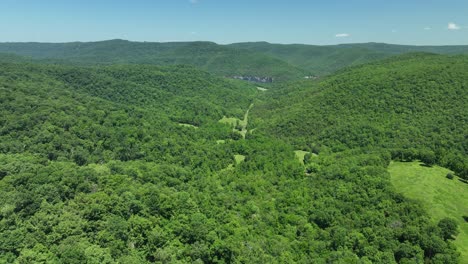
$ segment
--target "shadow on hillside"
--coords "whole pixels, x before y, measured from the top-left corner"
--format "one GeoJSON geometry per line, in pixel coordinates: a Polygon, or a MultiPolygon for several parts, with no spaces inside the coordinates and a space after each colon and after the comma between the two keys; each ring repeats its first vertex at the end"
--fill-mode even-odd
{"type": "Polygon", "coordinates": [[[468,184],[468,180],[460,178],[458,178],[459,181],[463,183],[468,184]]]}
{"type": "Polygon", "coordinates": [[[431,168],[434,166],[424,163],[420,163],[420,166],[425,167],[431,168]]]}

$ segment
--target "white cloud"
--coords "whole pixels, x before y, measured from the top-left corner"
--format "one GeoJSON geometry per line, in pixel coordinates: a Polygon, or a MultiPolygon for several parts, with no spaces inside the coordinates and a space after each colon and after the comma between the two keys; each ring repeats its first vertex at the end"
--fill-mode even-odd
{"type": "Polygon", "coordinates": [[[425,27],[424,30],[431,30],[433,28],[429,27],[425,27]]]}
{"type": "Polygon", "coordinates": [[[451,30],[459,30],[460,28],[461,27],[456,24],[452,22],[448,24],[448,29],[451,30]]]}
{"type": "Polygon", "coordinates": [[[335,37],[340,38],[344,38],[352,36],[351,35],[347,33],[339,33],[341,34],[336,34],[335,37]]]}

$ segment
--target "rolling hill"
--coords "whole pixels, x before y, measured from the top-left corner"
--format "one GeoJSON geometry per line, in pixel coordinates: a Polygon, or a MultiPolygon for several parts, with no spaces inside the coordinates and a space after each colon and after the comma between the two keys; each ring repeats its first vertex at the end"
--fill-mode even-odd
{"type": "Polygon", "coordinates": [[[268,55],[284,60],[290,64],[306,70],[312,75],[318,76],[330,74],[338,70],[349,66],[353,66],[383,59],[391,56],[414,52],[425,52],[443,54],[468,54],[468,46],[418,46],[396,45],[381,43],[343,44],[339,45],[321,46],[298,44],[273,44],[265,42],[251,42],[249,43],[239,43],[228,45],[236,48],[248,50],[268,55]]]}
{"type": "Polygon", "coordinates": [[[468,207],[465,205],[468,204],[468,184],[456,178],[451,179],[447,178],[447,174],[454,174],[449,170],[436,166],[432,167],[428,167],[420,162],[393,162],[389,167],[389,173],[391,174],[392,182],[398,191],[411,198],[420,201],[421,203],[429,213],[434,221],[439,221],[447,216],[455,220],[460,226],[455,243],[462,255],[462,263],[468,263],[468,225],[465,219],[468,214],[468,207]]]}
{"type": "Polygon", "coordinates": [[[318,76],[327,75],[345,67],[357,65],[379,60],[392,56],[412,52],[426,52],[444,54],[468,54],[468,46],[411,46],[376,43],[350,44],[322,46],[295,44],[273,44],[265,42],[238,43],[227,45],[221,45],[211,42],[176,42],[166,43],[144,42],[132,42],[124,40],[110,40],[97,42],[49,43],[0,43],[0,53],[9,53],[27,57],[47,63],[84,64],[138,64],[171,65],[180,64],[191,65],[218,75],[228,77],[240,76],[249,77],[271,77],[276,82],[286,81],[298,79],[308,76],[318,76]]]}
{"type": "MultiPolygon", "coordinates": [[[[457,263],[458,257],[450,230],[445,227],[450,220],[431,221],[427,213],[419,205],[396,192],[386,171],[392,155],[382,150],[356,149],[353,140],[341,142],[318,138],[324,146],[330,142],[337,145],[335,151],[321,151],[319,156],[304,154],[304,164],[296,158],[294,152],[302,142],[308,142],[309,128],[296,120],[320,116],[328,118],[320,121],[318,128],[331,131],[335,123],[326,123],[340,113],[357,113],[340,107],[356,105],[352,96],[347,104],[341,94],[345,81],[349,81],[351,94],[357,93],[364,76],[375,77],[376,82],[388,75],[386,71],[400,68],[412,76],[427,70],[429,64],[438,69],[450,66],[445,72],[455,78],[446,93],[456,93],[463,82],[465,60],[423,55],[417,58],[398,58],[393,61],[346,70],[324,81],[322,90],[311,81],[264,91],[244,82],[217,77],[189,66],[119,65],[93,65],[83,66],[36,64],[9,58],[0,67],[0,263],[13,263],[308,263],[312,260],[318,263],[457,263]],[[245,138],[218,120],[238,120],[250,113],[239,125],[245,132],[245,138]],[[290,118],[288,134],[281,133],[283,118],[290,118]],[[336,92],[342,100],[328,106],[336,92]],[[324,102],[323,110],[308,107],[324,102]]],[[[457,142],[461,127],[448,132],[441,124],[440,129],[447,132],[449,142],[457,142]]],[[[461,92],[450,104],[455,108],[464,107],[461,92]]],[[[398,111],[406,110],[412,105],[401,105],[398,111]]],[[[389,101],[391,107],[402,103],[389,101]]],[[[438,100],[432,106],[440,110],[438,100]]],[[[339,126],[336,135],[344,135],[339,126]]],[[[445,98],[442,91],[437,98],[445,98]]]]}
{"type": "Polygon", "coordinates": [[[288,80],[302,77],[306,75],[305,71],[295,66],[289,64],[277,58],[245,50],[234,49],[210,42],[181,42],[167,43],[133,42],[122,40],[111,40],[102,42],[46,43],[0,43],[0,52],[20,55],[51,63],[96,64],[141,64],[172,65],[181,64],[192,65],[215,74],[228,77],[241,76],[271,77],[277,80],[288,80]]]}
{"type": "Polygon", "coordinates": [[[392,151],[394,158],[406,159],[425,158],[431,163],[435,162],[454,170],[464,177],[468,177],[468,148],[465,131],[468,131],[466,110],[468,106],[467,80],[468,56],[448,56],[420,53],[399,56],[373,63],[342,70],[336,74],[319,81],[305,81],[285,85],[272,91],[267,103],[254,109],[254,116],[260,116],[267,131],[276,136],[287,139],[299,148],[308,151],[323,145],[335,152],[351,148],[382,148],[392,151]]]}
{"type": "Polygon", "coordinates": [[[165,152],[170,153],[178,149],[191,152],[198,149],[185,146],[176,147],[175,141],[190,144],[203,138],[220,139],[229,139],[231,131],[217,122],[225,115],[242,117],[257,92],[256,88],[243,82],[216,77],[187,66],[158,67],[154,66],[139,66],[81,67],[44,65],[17,63],[1,63],[0,85],[2,122],[0,136],[2,140],[0,149],[5,153],[19,153],[26,152],[39,153],[52,159],[72,159],[77,155],[81,157],[80,164],[115,159],[131,160],[143,156],[148,160],[165,159],[165,152]],[[197,132],[181,128],[180,124],[188,124],[200,127],[197,132]],[[162,143],[174,146],[171,150],[154,146],[162,143]],[[194,140],[180,140],[188,136],[194,140]],[[164,138],[169,133],[173,140],[164,138]]]}

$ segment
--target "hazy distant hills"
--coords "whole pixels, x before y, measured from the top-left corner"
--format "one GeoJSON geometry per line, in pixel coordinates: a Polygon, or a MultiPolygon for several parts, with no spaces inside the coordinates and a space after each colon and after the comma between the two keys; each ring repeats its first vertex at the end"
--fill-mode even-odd
{"type": "Polygon", "coordinates": [[[0,43],[0,52],[26,56],[48,62],[53,62],[83,64],[147,64],[166,65],[183,64],[192,65],[215,74],[228,77],[243,76],[272,77],[277,80],[292,79],[305,76],[305,71],[282,60],[268,55],[246,50],[236,49],[209,42],[184,42],[166,43],[132,42],[121,40],[112,40],[108,41],[83,43],[79,42],[58,44],[53,43],[0,43]]]}
{"type": "Polygon", "coordinates": [[[241,43],[226,45],[220,45],[210,42],[175,42],[171,43],[133,42],[122,40],[110,40],[98,42],[48,43],[0,43],[0,52],[21,55],[45,62],[83,64],[148,64],[165,65],[184,64],[193,65],[202,69],[221,76],[231,77],[235,76],[262,77],[271,77],[276,81],[280,81],[296,79],[311,75],[316,76],[326,75],[345,67],[374,61],[394,55],[410,52],[426,52],[446,54],[457,54],[468,53],[468,46],[409,46],[374,43],[321,46],[293,44],[288,45],[272,44],[264,42],[241,43]]]}
{"type": "Polygon", "coordinates": [[[468,45],[443,46],[418,46],[402,45],[398,45],[382,43],[364,43],[362,44],[350,44],[338,45],[344,47],[359,47],[379,52],[384,52],[388,54],[398,54],[412,52],[423,52],[443,54],[468,54],[468,45]]]}
{"type": "Polygon", "coordinates": [[[328,74],[344,67],[377,60],[389,56],[390,54],[376,50],[371,50],[363,47],[327,46],[319,46],[296,44],[285,45],[281,44],[272,44],[264,42],[257,42],[255,43],[242,43],[232,44],[231,47],[248,50],[279,58],[291,64],[306,70],[312,75],[321,75],[328,74]]]}
{"type": "Polygon", "coordinates": [[[272,44],[265,42],[252,42],[250,43],[240,43],[229,45],[232,47],[244,49],[265,54],[279,58],[291,64],[306,70],[313,75],[319,75],[328,74],[345,67],[374,61],[391,56],[411,52],[424,52],[444,54],[468,54],[468,46],[416,46],[396,45],[381,43],[348,44],[325,46],[320,46],[297,44],[272,44]]]}

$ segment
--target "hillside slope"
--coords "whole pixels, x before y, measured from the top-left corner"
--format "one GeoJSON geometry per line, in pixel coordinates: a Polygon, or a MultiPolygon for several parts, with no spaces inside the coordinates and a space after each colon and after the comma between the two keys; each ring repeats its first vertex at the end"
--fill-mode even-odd
{"type": "Polygon", "coordinates": [[[346,48],[338,46],[320,46],[296,44],[285,45],[279,44],[272,44],[264,42],[258,42],[256,43],[240,43],[229,45],[235,48],[249,50],[279,58],[291,64],[304,69],[308,71],[310,75],[319,76],[329,74],[337,70],[345,67],[364,63],[381,59],[391,55],[384,52],[370,50],[363,47],[350,47],[346,48]]]}
{"type": "Polygon", "coordinates": [[[437,162],[454,170],[464,177],[468,177],[468,141],[465,134],[468,129],[468,74],[468,59],[464,56],[455,57],[427,54],[410,54],[344,70],[319,82],[302,82],[286,85],[273,91],[263,108],[257,107],[253,113],[263,118],[263,125],[268,132],[276,136],[288,139],[299,148],[312,149],[322,144],[334,151],[338,151],[350,148],[385,148],[401,159],[425,158],[429,163],[437,162]]]}
{"type": "MultiPolygon", "coordinates": [[[[97,68],[52,66],[31,64],[0,63],[1,70],[0,77],[1,126],[0,135],[2,152],[13,153],[32,152],[49,156],[54,160],[61,158],[72,159],[80,157],[82,164],[113,159],[130,160],[142,158],[149,160],[163,160],[165,155],[180,149],[191,154],[198,149],[184,144],[194,144],[203,138],[226,139],[230,137],[230,129],[216,122],[225,115],[242,117],[257,92],[254,87],[242,82],[215,77],[190,67],[182,66],[166,67],[144,66],[121,66],[97,68]],[[200,126],[200,130],[196,132],[181,127],[179,123],[200,126]],[[155,148],[157,144],[171,144],[173,149],[155,148]],[[194,140],[181,140],[189,136],[194,140]]],[[[181,155],[166,158],[177,158],[176,164],[185,158],[181,155]]]]}
{"type": "Polygon", "coordinates": [[[392,56],[412,52],[427,52],[443,54],[468,54],[468,46],[414,46],[377,43],[347,44],[323,46],[295,44],[273,44],[265,42],[238,43],[227,45],[220,45],[210,42],[179,42],[165,43],[143,42],[133,42],[122,40],[111,40],[96,42],[48,43],[0,43],[0,53],[11,53],[51,63],[96,64],[144,64],[167,65],[183,64],[192,65],[215,74],[228,77],[240,76],[249,77],[272,77],[276,82],[299,79],[305,76],[318,76],[327,75],[343,68],[380,60],[392,56]]]}
{"type": "Polygon", "coordinates": [[[253,132],[250,115],[245,139],[233,132],[232,127],[217,122],[223,113],[238,117],[240,110],[246,111],[253,99],[262,93],[246,83],[225,80],[186,66],[162,67],[133,65],[129,66],[81,67],[41,65],[18,63],[0,63],[0,263],[309,263],[312,259],[318,263],[456,263],[459,257],[450,239],[439,224],[430,221],[428,215],[416,204],[395,192],[385,168],[391,156],[381,152],[346,150],[341,153],[324,153],[307,161],[308,167],[312,161],[316,169],[307,171],[294,155],[294,148],[274,135],[253,132]],[[179,121],[179,117],[200,120],[199,128],[179,121]]]}
{"type": "Polygon", "coordinates": [[[410,198],[420,201],[421,203],[429,213],[434,221],[439,221],[445,217],[449,217],[455,220],[460,226],[455,242],[462,256],[462,264],[468,263],[468,223],[465,219],[468,215],[468,185],[456,178],[450,179],[446,177],[449,173],[454,174],[449,170],[437,166],[431,167],[425,166],[419,162],[393,162],[388,168],[393,183],[397,190],[410,198]]]}
{"type": "Polygon", "coordinates": [[[167,65],[183,64],[196,66],[202,69],[218,75],[230,77],[239,76],[271,77],[277,80],[286,80],[304,77],[306,73],[301,69],[274,57],[245,50],[234,49],[210,42],[178,42],[168,43],[134,42],[122,40],[110,40],[100,42],[48,43],[0,43],[0,52],[9,53],[30,57],[43,61],[56,63],[101,64],[144,64],[167,65]]]}
{"type": "Polygon", "coordinates": [[[380,43],[347,44],[323,46],[296,44],[273,44],[265,42],[252,42],[250,43],[238,43],[230,45],[232,47],[248,50],[264,54],[278,58],[298,67],[305,69],[312,75],[316,75],[320,76],[332,73],[338,70],[349,66],[353,66],[379,60],[396,55],[413,52],[427,52],[443,54],[468,54],[468,46],[418,46],[396,45],[380,43]]]}

